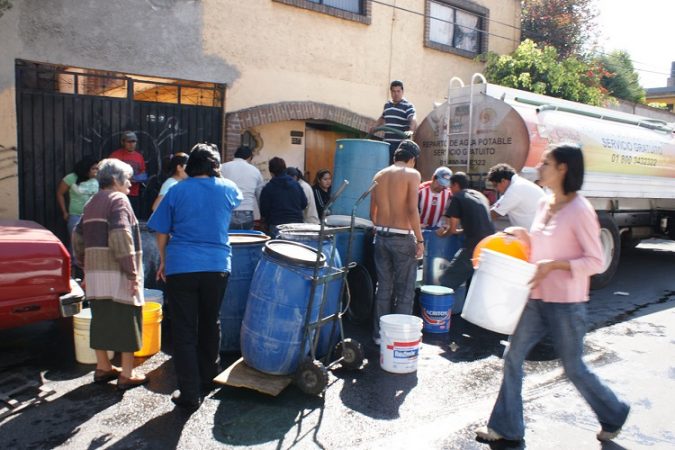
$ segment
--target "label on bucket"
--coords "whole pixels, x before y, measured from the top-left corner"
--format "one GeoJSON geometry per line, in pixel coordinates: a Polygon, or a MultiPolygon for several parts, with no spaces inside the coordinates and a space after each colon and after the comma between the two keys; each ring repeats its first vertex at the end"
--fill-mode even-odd
{"type": "Polygon", "coordinates": [[[431,330],[448,330],[450,325],[451,309],[445,310],[431,310],[422,308],[422,317],[424,321],[424,329],[428,331],[431,330]]]}
{"type": "Polygon", "coordinates": [[[391,345],[387,345],[387,350],[392,350],[394,359],[402,359],[409,360],[418,358],[420,340],[409,342],[395,342],[391,345]]]}

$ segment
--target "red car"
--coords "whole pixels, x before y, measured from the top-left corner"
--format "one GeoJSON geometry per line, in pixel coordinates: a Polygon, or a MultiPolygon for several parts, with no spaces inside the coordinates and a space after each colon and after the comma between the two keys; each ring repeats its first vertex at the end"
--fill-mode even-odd
{"type": "Polygon", "coordinates": [[[49,320],[72,316],[80,311],[85,297],[82,289],[76,281],[71,278],[70,255],[59,239],[51,232],[35,222],[22,220],[0,220],[0,329],[13,328],[40,321],[49,320]]]}

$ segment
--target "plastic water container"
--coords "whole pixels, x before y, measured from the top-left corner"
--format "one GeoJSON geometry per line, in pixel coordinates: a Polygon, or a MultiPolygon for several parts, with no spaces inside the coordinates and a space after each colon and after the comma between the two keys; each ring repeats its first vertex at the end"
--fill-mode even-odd
{"type": "MultiPolygon", "coordinates": [[[[294,223],[281,225],[278,228],[280,238],[291,241],[300,242],[313,248],[318,250],[320,226],[316,224],[294,223]]],[[[321,327],[319,339],[316,350],[316,356],[320,358],[328,354],[337,343],[340,337],[340,332],[338,322],[330,322],[321,327]]],[[[336,236],[330,234],[330,229],[325,227],[324,232],[325,239],[322,244],[322,253],[326,257],[330,267],[339,268],[343,265],[340,254],[337,249],[335,243],[336,236]]],[[[322,313],[323,316],[338,313],[340,309],[340,295],[328,299],[322,313]]],[[[329,289],[340,291],[342,284],[342,279],[337,279],[329,282],[329,289]]]]}
{"type": "Polygon", "coordinates": [[[536,272],[536,266],[518,259],[487,249],[483,249],[480,255],[479,267],[475,272],[470,286],[462,314],[464,319],[481,327],[499,333],[509,335],[513,333],[529,297],[530,288],[528,284],[536,272]]]}
{"type": "MultiPolygon", "coordinates": [[[[311,310],[309,308],[311,281],[317,257],[317,251],[309,246],[296,242],[280,240],[271,240],[264,245],[263,254],[253,276],[241,330],[241,351],[244,361],[254,369],[270,374],[279,375],[287,375],[295,372],[299,364],[309,353],[309,345],[314,335],[310,335],[307,340],[303,340],[307,316],[310,322],[315,322],[319,319],[321,298],[323,291],[321,285],[317,286],[311,310]]],[[[328,285],[327,302],[339,301],[340,290],[328,285]]],[[[319,271],[319,277],[328,274],[335,270],[325,265],[325,256],[320,254],[320,262],[323,266],[319,271]]]]}
{"type": "MultiPolygon", "coordinates": [[[[75,356],[78,363],[85,364],[97,364],[95,350],[90,347],[90,327],[92,315],[91,314],[91,309],[85,308],[73,316],[73,328],[74,336],[75,356]]],[[[111,359],[114,355],[114,351],[107,351],[108,359],[111,359]]]]}
{"type": "Polygon", "coordinates": [[[158,303],[146,301],[142,308],[143,321],[142,330],[142,345],[141,349],[135,352],[133,356],[140,357],[144,357],[153,355],[160,351],[161,345],[161,332],[162,310],[162,305],[158,303]]]}
{"type": "MultiPolygon", "coordinates": [[[[351,262],[355,262],[361,265],[366,265],[366,255],[373,245],[372,237],[373,223],[369,220],[360,218],[356,218],[352,238],[351,257],[349,262],[347,258],[349,239],[349,233],[338,233],[335,238],[336,244],[335,244],[343,262],[346,265],[351,262]]],[[[325,218],[327,224],[333,226],[351,226],[351,216],[341,215],[331,215],[325,218]]]]}
{"type": "Polygon", "coordinates": [[[410,315],[398,314],[383,315],[380,319],[380,364],[383,370],[394,373],[411,373],[417,370],[418,357],[421,344],[423,321],[418,317],[410,315]]]}
{"type": "Polygon", "coordinates": [[[144,289],[144,301],[149,302],[157,303],[163,306],[164,305],[163,296],[163,291],[156,289],[144,289]]]}
{"type": "Polygon", "coordinates": [[[425,241],[423,263],[423,283],[426,285],[441,285],[440,276],[445,272],[457,251],[463,246],[464,237],[459,235],[454,235],[446,237],[440,237],[436,235],[437,228],[429,228],[421,230],[425,241]]]}
{"type": "MultiPolygon", "coordinates": [[[[361,139],[338,139],[336,143],[333,177],[333,186],[337,189],[345,179],[350,183],[331,207],[331,214],[350,216],[357,199],[369,188],[376,173],[389,165],[389,144],[381,141],[361,139]]],[[[370,201],[363,201],[355,212],[357,217],[369,219],[370,214],[370,201]]]]}
{"type": "Polygon", "coordinates": [[[423,330],[430,333],[447,333],[450,329],[452,309],[454,301],[454,293],[453,289],[443,286],[425,285],[421,287],[419,300],[422,318],[424,323],[423,330]]]}
{"type": "Polygon", "coordinates": [[[264,245],[270,238],[261,231],[245,231],[229,232],[229,239],[232,250],[231,257],[231,272],[220,310],[221,337],[220,352],[240,352],[240,332],[252,279],[256,267],[262,255],[262,249],[264,245]]]}
{"type": "MultiPolygon", "coordinates": [[[[290,223],[277,226],[279,239],[300,242],[313,248],[318,250],[319,238],[319,234],[321,226],[317,224],[301,223],[290,223]]],[[[322,253],[327,259],[328,264],[332,267],[338,268],[342,267],[342,258],[336,247],[335,242],[336,236],[330,232],[330,227],[324,227],[324,239],[322,243],[322,253]]]]}

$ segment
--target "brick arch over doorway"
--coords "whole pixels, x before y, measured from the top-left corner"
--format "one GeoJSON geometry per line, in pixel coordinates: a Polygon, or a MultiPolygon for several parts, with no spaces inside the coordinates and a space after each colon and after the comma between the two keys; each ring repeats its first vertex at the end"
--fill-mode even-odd
{"type": "Polygon", "coordinates": [[[281,121],[296,120],[326,120],[350,127],[366,133],[374,123],[374,119],[354,113],[344,108],[317,102],[280,102],[272,104],[267,104],[232,112],[226,114],[225,149],[225,160],[231,160],[236,149],[240,144],[240,136],[248,128],[281,121]]]}

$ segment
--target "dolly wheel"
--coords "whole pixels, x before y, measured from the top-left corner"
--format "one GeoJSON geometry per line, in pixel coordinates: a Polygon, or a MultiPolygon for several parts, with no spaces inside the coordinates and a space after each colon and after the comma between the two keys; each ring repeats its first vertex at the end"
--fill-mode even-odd
{"type": "Polygon", "coordinates": [[[296,373],[295,381],[297,385],[304,393],[312,395],[320,395],[325,389],[328,383],[328,372],[324,365],[320,361],[308,359],[301,363],[296,373]]]}
{"type": "Polygon", "coordinates": [[[363,365],[364,359],[364,353],[361,344],[357,341],[347,338],[337,344],[334,351],[335,360],[342,358],[341,363],[342,367],[348,370],[353,370],[358,369],[363,365]]]}

